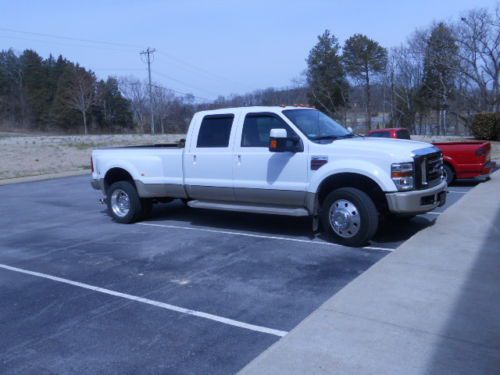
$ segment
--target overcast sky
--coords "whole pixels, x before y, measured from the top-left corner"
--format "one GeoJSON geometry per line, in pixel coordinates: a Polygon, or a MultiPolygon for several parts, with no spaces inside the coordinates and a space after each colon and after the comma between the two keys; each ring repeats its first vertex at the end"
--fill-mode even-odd
{"type": "Polygon", "coordinates": [[[14,48],[17,52],[30,47],[45,57],[50,53],[63,56],[95,71],[100,78],[109,75],[134,75],[141,78],[147,78],[146,67],[139,55],[140,49],[149,46],[157,49],[152,66],[153,80],[181,92],[189,92],[203,98],[213,99],[219,94],[241,93],[261,88],[287,86],[306,68],[305,60],[318,35],[329,28],[342,42],[354,33],[363,33],[387,47],[399,45],[417,28],[425,27],[434,21],[455,19],[466,10],[481,6],[493,8],[495,0],[376,0],[319,0],[301,1],[253,0],[249,1],[209,0],[86,0],[82,1],[30,0],[0,0],[0,49],[14,48]],[[69,38],[106,42],[111,44],[78,41],[69,38]],[[50,34],[62,38],[54,38],[36,34],[50,34]]]}

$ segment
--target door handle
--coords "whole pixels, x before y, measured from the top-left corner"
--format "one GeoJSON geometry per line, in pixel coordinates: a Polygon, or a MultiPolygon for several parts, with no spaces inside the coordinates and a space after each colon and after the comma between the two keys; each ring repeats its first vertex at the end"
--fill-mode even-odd
{"type": "Polygon", "coordinates": [[[197,156],[195,155],[193,155],[193,164],[196,164],[197,158],[197,156]]]}
{"type": "Polygon", "coordinates": [[[241,161],[242,159],[240,154],[237,155],[237,160],[239,166],[241,163],[241,161]]]}

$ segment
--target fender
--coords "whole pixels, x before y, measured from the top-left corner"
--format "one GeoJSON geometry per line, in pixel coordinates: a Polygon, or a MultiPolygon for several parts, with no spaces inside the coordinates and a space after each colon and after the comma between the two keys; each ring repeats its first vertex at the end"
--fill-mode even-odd
{"type": "Polygon", "coordinates": [[[134,180],[138,180],[147,183],[162,183],[162,163],[159,157],[143,155],[144,156],[137,156],[130,160],[124,160],[124,158],[118,158],[105,161],[104,165],[100,165],[98,158],[97,163],[97,170],[98,178],[104,178],[106,174],[110,169],[115,168],[123,169],[129,173],[134,180]]]}
{"type": "Polygon", "coordinates": [[[339,173],[354,173],[359,174],[371,179],[378,184],[382,191],[387,192],[396,191],[396,187],[390,177],[389,172],[370,162],[357,159],[339,159],[326,164],[320,168],[311,175],[310,183],[308,188],[308,192],[313,193],[317,193],[319,186],[326,178],[339,173]]]}
{"type": "Polygon", "coordinates": [[[449,156],[445,155],[443,155],[443,160],[449,164],[453,169],[456,174],[458,165],[457,164],[454,159],[449,156]]]}

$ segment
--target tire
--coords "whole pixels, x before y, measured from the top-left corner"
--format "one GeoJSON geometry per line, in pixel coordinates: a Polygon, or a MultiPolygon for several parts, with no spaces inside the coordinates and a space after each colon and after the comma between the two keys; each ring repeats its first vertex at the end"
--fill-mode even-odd
{"type": "Polygon", "coordinates": [[[107,197],[108,213],[116,222],[120,223],[129,224],[141,219],[145,208],[147,209],[147,205],[140,199],[134,186],[129,181],[120,181],[112,184],[107,190],[107,197]]]}
{"type": "Polygon", "coordinates": [[[373,237],[377,230],[379,221],[379,214],[372,199],[367,194],[360,190],[355,188],[339,188],[331,192],[326,198],[322,206],[320,217],[322,226],[327,235],[333,239],[333,241],[347,246],[363,246],[373,237]]]}
{"type": "Polygon", "coordinates": [[[444,164],[443,166],[443,170],[446,180],[447,184],[450,185],[452,184],[455,178],[455,174],[452,167],[447,164],[444,164]]]}

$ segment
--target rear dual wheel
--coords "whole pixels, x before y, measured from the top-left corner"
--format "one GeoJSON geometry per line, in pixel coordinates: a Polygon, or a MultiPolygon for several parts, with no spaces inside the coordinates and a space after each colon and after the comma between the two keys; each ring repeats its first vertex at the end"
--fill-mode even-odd
{"type": "Polygon", "coordinates": [[[120,181],[112,184],[107,190],[107,199],[108,211],[110,215],[116,222],[128,224],[146,218],[151,214],[152,208],[152,200],[148,199],[140,199],[134,186],[129,181],[120,181]]]}
{"type": "Polygon", "coordinates": [[[363,246],[373,237],[378,227],[378,212],[373,201],[367,194],[360,190],[355,188],[340,188],[331,192],[326,198],[322,206],[321,215],[321,219],[322,227],[326,232],[335,242],[349,246],[363,246]]]}

